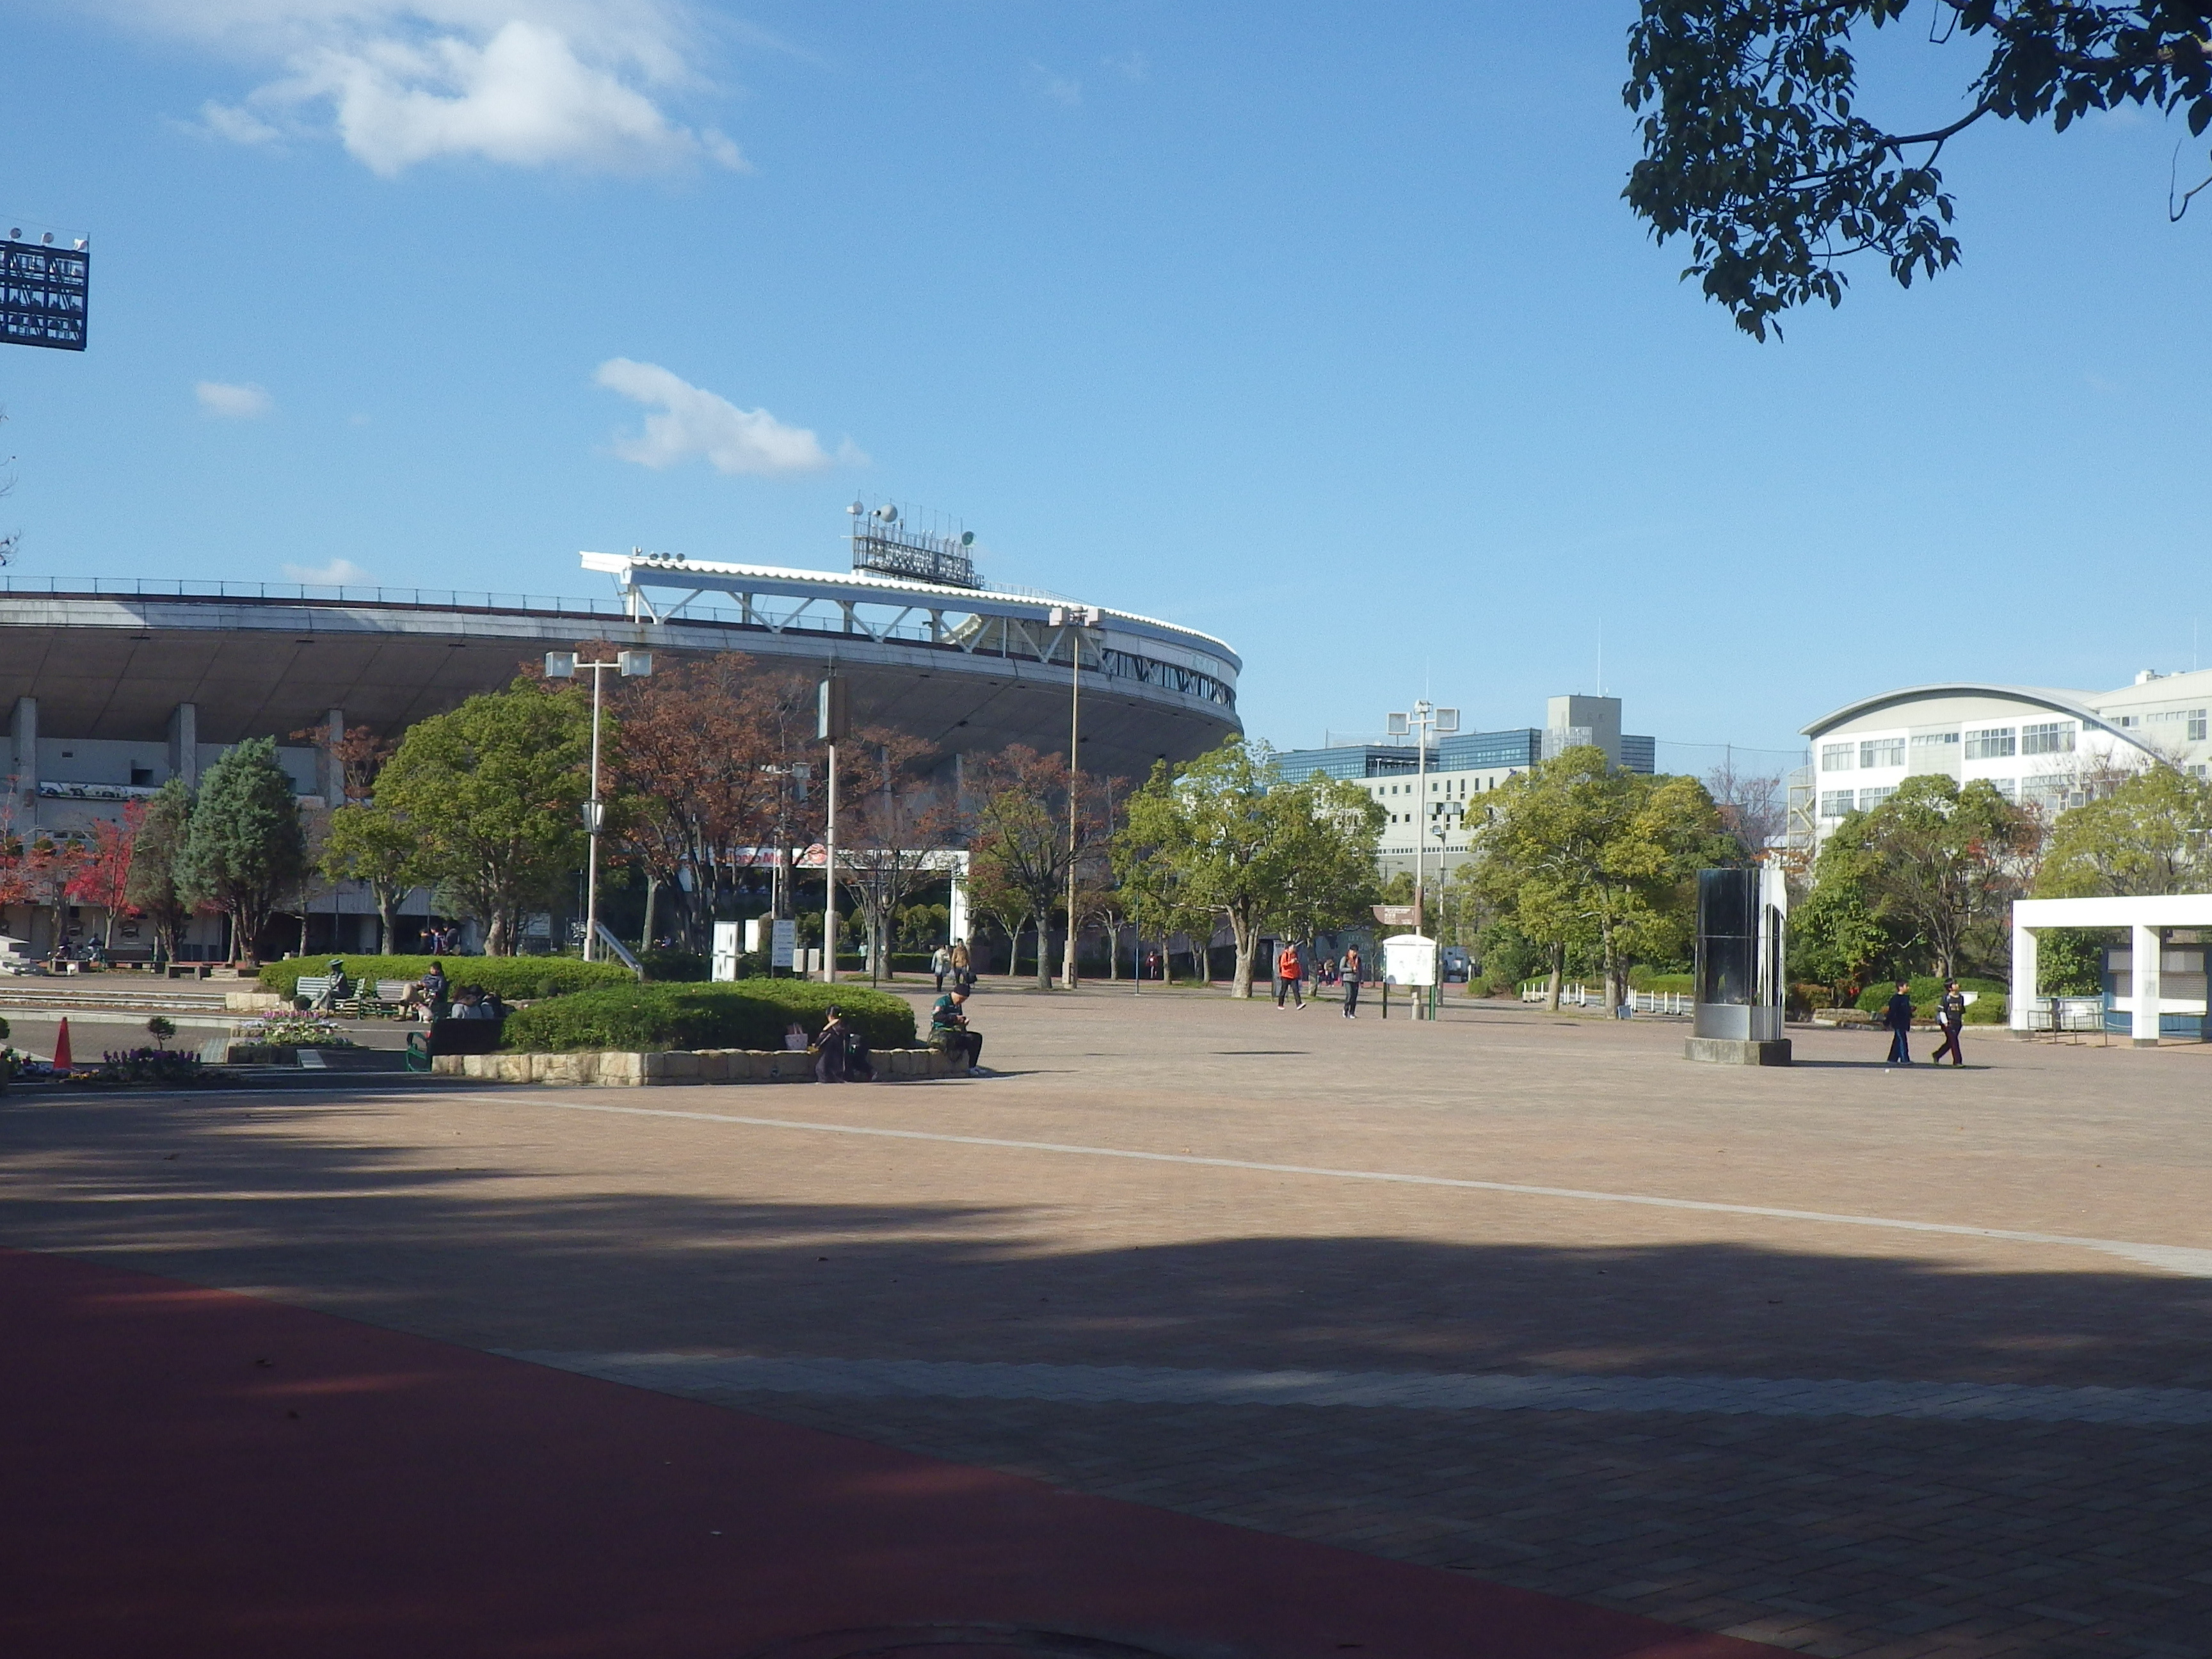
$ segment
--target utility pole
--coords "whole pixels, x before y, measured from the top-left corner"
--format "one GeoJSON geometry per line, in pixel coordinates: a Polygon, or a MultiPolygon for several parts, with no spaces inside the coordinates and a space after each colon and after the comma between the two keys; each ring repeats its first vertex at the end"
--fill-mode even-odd
{"type": "Polygon", "coordinates": [[[1069,847],[1066,887],[1067,921],[1062,977],[1065,988],[1072,990],[1078,987],[1077,946],[1079,930],[1077,913],[1077,861],[1079,844],[1080,777],[1079,767],[1080,674],[1082,646],[1088,630],[1096,629],[1103,617],[1101,608],[1053,606],[1048,614],[1048,625],[1066,630],[1071,653],[1071,736],[1068,761],[1069,788],[1069,847]]]}
{"type": "Polygon", "coordinates": [[[546,678],[572,680],[580,671],[591,673],[592,690],[591,732],[589,799],[584,809],[588,848],[586,930],[582,950],[584,961],[597,960],[599,846],[604,827],[604,805],[600,793],[600,738],[603,674],[612,670],[625,678],[648,677],[653,672],[652,653],[643,650],[622,650],[611,660],[584,661],[574,652],[548,652],[544,659],[546,678]]]}

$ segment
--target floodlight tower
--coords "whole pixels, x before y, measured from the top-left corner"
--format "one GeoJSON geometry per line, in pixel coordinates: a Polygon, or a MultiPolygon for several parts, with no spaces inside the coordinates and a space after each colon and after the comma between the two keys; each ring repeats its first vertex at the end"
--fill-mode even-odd
{"type": "Polygon", "coordinates": [[[545,672],[548,678],[573,679],[579,671],[591,672],[592,684],[590,773],[590,798],[583,809],[588,841],[587,905],[583,957],[586,961],[595,960],[599,926],[598,916],[598,882],[600,839],[604,825],[604,805],[600,794],[600,723],[603,672],[611,670],[626,678],[651,676],[653,665],[650,651],[622,650],[611,660],[582,661],[575,652],[548,652],[545,657],[545,672]]]}
{"type": "Polygon", "coordinates": [[[1431,737],[1455,734],[1459,731],[1460,712],[1456,708],[1438,708],[1425,699],[1414,702],[1410,712],[1390,712],[1387,717],[1389,736],[1414,736],[1417,753],[1417,804],[1413,884],[1414,932],[1423,933],[1425,836],[1429,813],[1425,788],[1425,764],[1431,737]]]}

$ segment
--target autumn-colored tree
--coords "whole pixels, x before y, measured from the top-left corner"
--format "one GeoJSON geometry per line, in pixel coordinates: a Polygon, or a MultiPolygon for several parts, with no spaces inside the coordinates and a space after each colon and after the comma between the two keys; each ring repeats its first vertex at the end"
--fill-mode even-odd
{"type": "Polygon", "coordinates": [[[1053,916],[1064,909],[1071,860],[1079,871],[1104,851],[1108,831],[1103,788],[1084,788],[1078,796],[1073,837],[1070,833],[1071,775],[1064,759],[1016,744],[994,756],[975,757],[967,765],[971,860],[970,894],[1004,917],[1018,916],[1037,929],[1037,988],[1050,988],[1050,961],[1046,944],[1053,916]]]}
{"type": "Polygon", "coordinates": [[[68,896],[77,902],[96,905],[105,911],[103,945],[112,950],[115,921],[129,906],[128,896],[137,843],[148,809],[146,802],[140,800],[127,804],[122,821],[96,820],[91,827],[88,855],[68,884],[68,896]]]}
{"type": "Polygon", "coordinates": [[[749,868],[736,849],[763,845],[784,847],[816,838],[823,802],[809,775],[818,773],[822,761],[814,740],[813,687],[800,676],[768,672],[743,653],[726,653],[609,686],[609,703],[619,720],[619,736],[607,757],[623,841],[644,867],[649,886],[644,936],[651,939],[659,895],[673,892],[684,910],[684,932],[695,949],[702,946],[718,904],[749,868]]]}
{"type": "Polygon", "coordinates": [[[39,832],[27,841],[17,855],[27,903],[51,911],[50,951],[58,955],[67,939],[70,889],[91,858],[90,848],[76,838],[39,832]]]}
{"type": "Polygon", "coordinates": [[[887,729],[867,727],[840,744],[839,875],[868,934],[872,978],[883,973],[890,944],[892,919],[914,894],[942,878],[940,854],[951,846],[959,829],[957,805],[949,788],[919,769],[932,753],[922,740],[887,729]]]}

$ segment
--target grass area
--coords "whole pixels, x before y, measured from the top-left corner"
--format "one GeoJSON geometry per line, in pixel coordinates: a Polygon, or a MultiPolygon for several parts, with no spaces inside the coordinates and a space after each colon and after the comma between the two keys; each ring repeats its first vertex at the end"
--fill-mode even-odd
{"type": "Polygon", "coordinates": [[[901,998],[861,988],[791,980],[757,979],[724,983],[629,984],[567,995],[517,1011],[506,1022],[502,1046],[517,1052],[626,1051],[713,1048],[780,1048],[788,1024],[796,1019],[811,1038],[822,1029],[829,1006],[839,1006],[874,1048],[910,1047],[916,1041],[914,1010],[901,998]]]}

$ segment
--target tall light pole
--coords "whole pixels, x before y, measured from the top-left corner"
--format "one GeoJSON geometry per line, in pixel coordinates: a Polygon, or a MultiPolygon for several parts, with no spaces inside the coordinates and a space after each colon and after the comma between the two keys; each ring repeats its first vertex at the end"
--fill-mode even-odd
{"type": "Polygon", "coordinates": [[[1048,614],[1048,625],[1066,630],[1071,647],[1071,738],[1068,761],[1069,780],[1069,848],[1066,889],[1067,922],[1063,969],[1063,987],[1073,991],[1077,986],[1077,863],[1079,839],[1079,762],[1081,649],[1087,630],[1096,629],[1103,617],[1100,607],[1053,606],[1048,614]]]}
{"type": "Polygon", "coordinates": [[[836,979],[836,874],[837,746],[850,727],[846,682],[837,678],[833,672],[818,684],[817,738],[828,745],[826,798],[823,983],[834,983],[836,979]]]}
{"type": "Polygon", "coordinates": [[[1455,734],[1459,728],[1459,712],[1456,708],[1437,708],[1425,699],[1415,702],[1410,713],[1392,712],[1387,716],[1389,736],[1414,736],[1417,752],[1417,805],[1414,820],[1413,925],[1415,935],[1424,935],[1424,909],[1425,837],[1428,830],[1429,807],[1425,787],[1425,761],[1431,736],[1455,734]]]}
{"type": "Polygon", "coordinates": [[[589,842],[586,932],[582,945],[585,961],[597,960],[599,842],[604,825],[604,805],[600,794],[600,724],[603,674],[612,670],[625,678],[650,676],[653,665],[650,651],[621,650],[611,660],[582,661],[574,652],[549,652],[545,657],[545,672],[548,678],[571,679],[580,671],[591,672],[592,686],[590,773],[590,797],[583,811],[589,842]]]}

